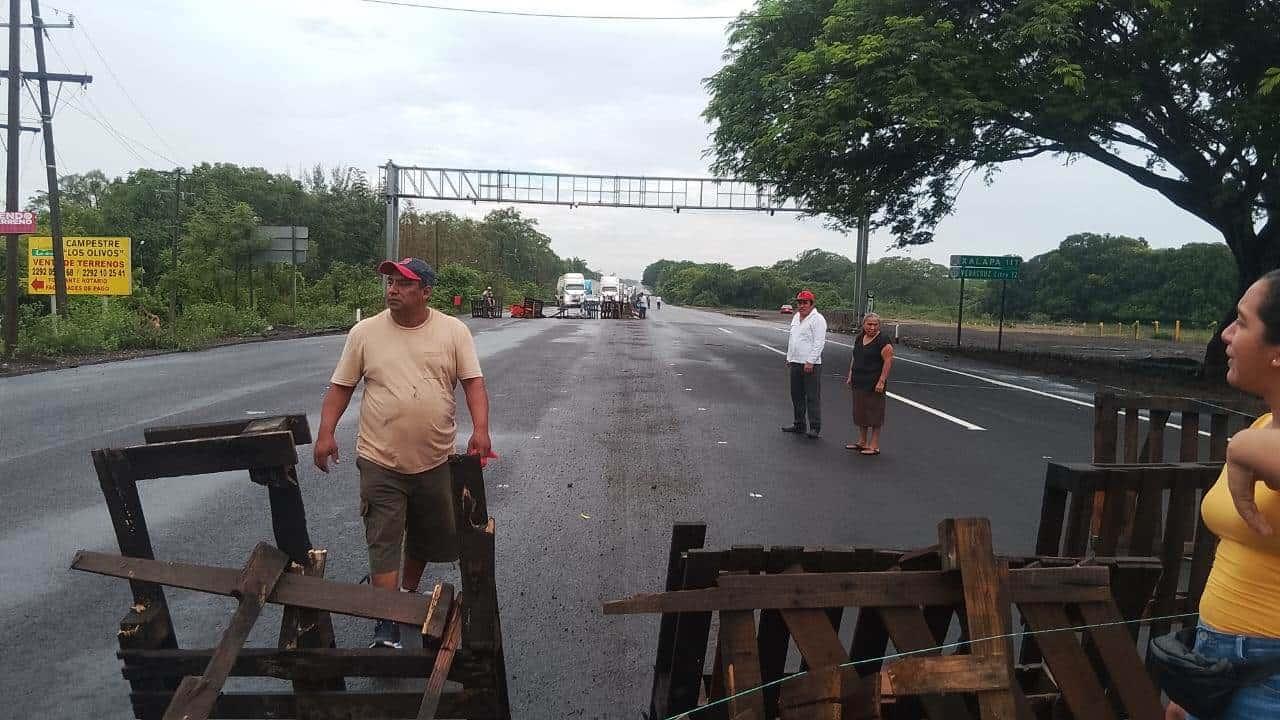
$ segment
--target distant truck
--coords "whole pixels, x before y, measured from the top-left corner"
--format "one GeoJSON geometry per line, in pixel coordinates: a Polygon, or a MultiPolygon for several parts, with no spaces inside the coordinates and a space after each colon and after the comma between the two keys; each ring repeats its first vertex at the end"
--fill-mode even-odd
{"type": "Polygon", "coordinates": [[[581,309],[586,291],[586,279],[582,273],[568,273],[561,276],[557,282],[556,288],[557,304],[563,308],[576,308],[581,309]]]}
{"type": "Polygon", "coordinates": [[[622,289],[618,276],[601,276],[600,283],[600,293],[602,301],[617,301],[623,298],[621,294],[622,289]]]}

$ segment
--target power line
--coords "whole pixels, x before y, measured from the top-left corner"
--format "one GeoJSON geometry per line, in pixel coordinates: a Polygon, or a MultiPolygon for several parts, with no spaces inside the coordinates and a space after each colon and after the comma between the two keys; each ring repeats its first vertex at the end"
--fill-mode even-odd
{"type": "Polygon", "coordinates": [[[644,15],[603,15],[501,10],[463,7],[411,2],[404,0],[360,0],[366,3],[465,14],[552,19],[611,21],[687,21],[734,20],[740,17],[784,17],[780,14],[769,14],[744,13],[741,15],[674,15],[666,16],[644,15]]]}
{"type": "Polygon", "coordinates": [[[155,126],[143,112],[140,107],[127,90],[90,35],[82,20],[78,26],[91,48],[101,61],[106,70],[138,115],[167,149],[176,154],[177,150],[163,137],[155,126]]]}
{"type": "Polygon", "coordinates": [[[125,135],[113,126],[108,119],[108,115],[97,105],[92,96],[85,94],[81,94],[88,103],[90,108],[79,107],[81,111],[91,110],[106,124],[109,130],[128,142],[141,148],[173,165],[180,165],[178,162],[140,141],[135,138],[125,135]]]}
{"type": "Polygon", "coordinates": [[[89,112],[75,103],[70,98],[66,102],[67,106],[84,115],[97,124],[118,142],[140,163],[147,164],[145,158],[135,149],[116,131],[106,123],[99,119],[89,112]]]}

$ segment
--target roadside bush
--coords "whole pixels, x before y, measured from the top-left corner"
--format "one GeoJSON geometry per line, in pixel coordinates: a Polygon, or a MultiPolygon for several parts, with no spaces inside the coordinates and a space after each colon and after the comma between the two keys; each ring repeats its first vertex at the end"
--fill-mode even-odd
{"type": "Polygon", "coordinates": [[[354,310],[341,305],[329,303],[305,306],[299,304],[295,326],[307,329],[323,329],[349,327],[355,322],[354,310]]]}
{"type": "Polygon", "coordinates": [[[38,306],[25,305],[20,308],[18,354],[27,357],[48,357],[56,355],[164,347],[166,343],[164,331],[151,326],[129,300],[110,299],[105,305],[97,298],[74,298],[70,301],[69,318],[59,318],[41,313],[38,306]]]}
{"type": "Polygon", "coordinates": [[[240,336],[262,332],[268,324],[261,316],[246,309],[237,309],[226,301],[188,305],[178,319],[177,328],[177,345],[183,349],[193,349],[209,343],[217,339],[230,336],[240,336]]]}

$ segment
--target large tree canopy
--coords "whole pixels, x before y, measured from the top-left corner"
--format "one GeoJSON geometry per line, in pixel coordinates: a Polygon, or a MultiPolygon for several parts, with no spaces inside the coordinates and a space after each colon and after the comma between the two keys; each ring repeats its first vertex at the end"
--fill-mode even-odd
{"type": "Polygon", "coordinates": [[[955,195],[970,172],[987,173],[1002,163],[1049,153],[1088,157],[1132,178],[1220,231],[1236,259],[1240,290],[1280,261],[1280,93],[1272,90],[1280,80],[1274,67],[1280,55],[1280,4],[1270,0],[828,0],[759,0],[756,13],[745,14],[733,25],[724,68],[706,81],[712,97],[704,115],[715,123],[713,152],[719,172],[777,184],[782,194],[804,198],[813,210],[848,228],[869,212],[903,244],[929,243],[935,225],[952,210],[955,195]]]}

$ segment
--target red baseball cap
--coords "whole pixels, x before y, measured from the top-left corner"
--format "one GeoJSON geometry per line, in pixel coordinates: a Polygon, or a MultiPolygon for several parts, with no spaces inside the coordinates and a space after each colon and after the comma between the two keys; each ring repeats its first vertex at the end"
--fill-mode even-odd
{"type": "Polygon", "coordinates": [[[424,261],[418,258],[408,257],[399,261],[385,260],[378,267],[378,273],[385,275],[397,273],[408,279],[415,280],[430,285],[434,284],[435,274],[432,268],[424,261]]]}
{"type": "Polygon", "coordinates": [[[802,300],[815,301],[815,295],[811,291],[806,289],[799,292],[796,297],[797,300],[802,300]]]}

